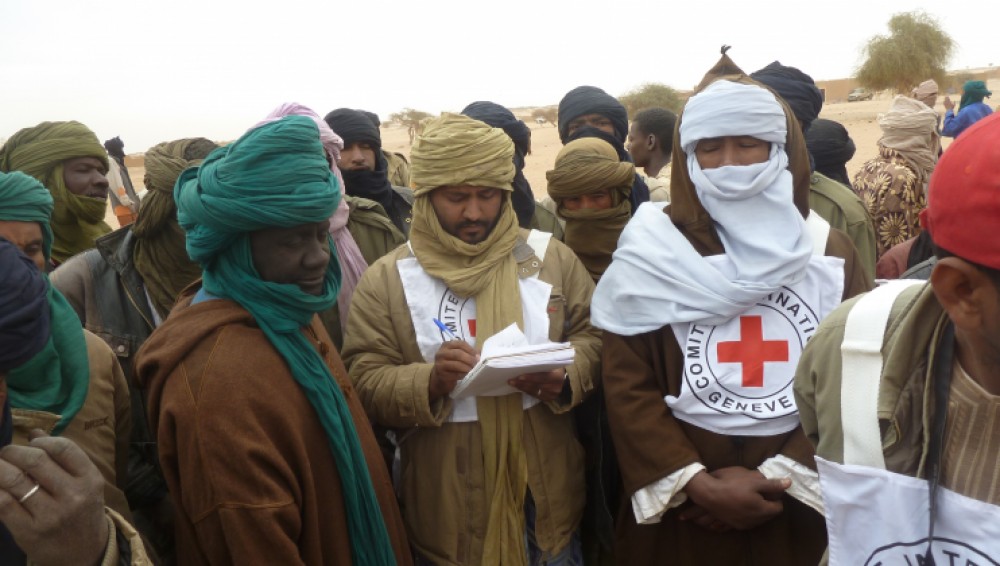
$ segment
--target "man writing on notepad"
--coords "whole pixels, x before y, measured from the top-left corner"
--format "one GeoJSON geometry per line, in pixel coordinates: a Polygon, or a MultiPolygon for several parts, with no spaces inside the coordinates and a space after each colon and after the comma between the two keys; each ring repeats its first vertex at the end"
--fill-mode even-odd
{"type": "Polygon", "coordinates": [[[448,114],[429,122],[411,150],[411,179],[415,196],[410,242],[372,265],[359,283],[353,298],[343,353],[363,405],[377,424],[400,429],[401,489],[405,521],[420,565],[579,563],[578,529],[584,502],[583,454],[568,411],[594,390],[599,373],[599,333],[589,325],[589,306],[594,284],[584,267],[568,248],[545,233],[520,229],[510,201],[513,144],[503,131],[464,116],[448,114]],[[448,395],[475,364],[484,340],[515,323],[531,343],[570,342],[576,350],[573,363],[562,369],[514,377],[509,383],[518,393],[500,396],[453,399],[448,395]],[[434,321],[443,323],[458,339],[453,341],[434,321]]]}

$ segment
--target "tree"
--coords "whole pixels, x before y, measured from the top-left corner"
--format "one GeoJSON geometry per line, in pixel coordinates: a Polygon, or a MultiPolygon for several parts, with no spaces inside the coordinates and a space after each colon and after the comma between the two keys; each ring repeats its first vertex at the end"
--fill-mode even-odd
{"type": "Polygon", "coordinates": [[[391,122],[395,122],[407,127],[410,143],[412,144],[414,139],[422,130],[421,122],[426,119],[433,116],[429,113],[409,108],[404,108],[402,111],[390,114],[389,119],[391,122]]]}
{"type": "Polygon", "coordinates": [[[531,115],[539,124],[547,122],[555,126],[557,125],[558,115],[557,107],[551,106],[547,107],[534,109],[531,115]]]}
{"type": "Polygon", "coordinates": [[[955,43],[934,18],[923,12],[907,12],[892,15],[888,23],[890,34],[873,36],[863,48],[864,62],[857,71],[856,78],[861,85],[873,90],[893,89],[897,93],[909,93],[911,89],[931,77],[942,86],[946,84],[946,67],[955,49],[955,43]]]}
{"type": "Polygon", "coordinates": [[[653,107],[661,107],[676,112],[680,110],[683,104],[683,100],[676,90],[668,86],[658,83],[646,83],[619,97],[619,100],[627,110],[629,117],[633,117],[640,110],[653,107]]]}

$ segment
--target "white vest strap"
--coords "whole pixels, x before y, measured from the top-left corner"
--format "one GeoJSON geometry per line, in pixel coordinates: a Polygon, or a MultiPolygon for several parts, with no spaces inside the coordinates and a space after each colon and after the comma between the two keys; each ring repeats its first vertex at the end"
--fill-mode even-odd
{"type": "Polygon", "coordinates": [[[538,230],[530,230],[527,240],[527,244],[533,249],[535,255],[540,261],[544,262],[545,256],[549,242],[552,236],[551,233],[538,230]]]}
{"type": "Polygon", "coordinates": [[[825,252],[831,227],[829,223],[814,211],[810,210],[810,213],[806,220],[806,225],[813,243],[813,255],[825,255],[825,252]]]}
{"type": "Polygon", "coordinates": [[[880,384],[883,366],[882,347],[891,309],[898,296],[908,287],[925,283],[917,280],[894,280],[862,296],[848,314],[841,347],[842,359],[841,394],[841,417],[844,439],[844,463],[884,469],[885,465],[877,413],[880,384]]]}

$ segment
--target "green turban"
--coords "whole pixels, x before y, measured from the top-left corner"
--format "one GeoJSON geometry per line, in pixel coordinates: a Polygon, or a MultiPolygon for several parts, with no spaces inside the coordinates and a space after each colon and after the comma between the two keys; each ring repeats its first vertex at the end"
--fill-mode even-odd
{"type": "Polygon", "coordinates": [[[440,186],[468,185],[480,187],[491,187],[511,191],[515,170],[513,162],[514,144],[504,131],[463,115],[444,113],[438,118],[429,121],[411,149],[411,181],[415,196],[421,196],[440,186]]]}
{"type": "Polygon", "coordinates": [[[166,317],[180,291],[201,275],[201,268],[188,257],[185,246],[185,234],[176,221],[176,208],[173,193],[175,183],[182,170],[197,165],[218,145],[206,138],[193,138],[161,143],[148,150],[145,155],[145,186],[148,192],[142,199],[137,219],[132,228],[136,238],[133,260],[156,309],[161,317],[166,317]]]}
{"type": "Polygon", "coordinates": [[[983,101],[983,99],[991,96],[992,92],[988,90],[984,81],[976,81],[970,80],[965,83],[963,87],[963,91],[958,109],[960,110],[969,104],[983,101]]]}
{"type": "Polygon", "coordinates": [[[59,263],[80,252],[92,248],[97,238],[112,230],[103,220],[107,209],[107,200],[73,194],[66,187],[63,175],[63,165],[66,160],[83,157],[91,157],[99,159],[107,170],[108,164],[107,153],[94,133],[81,123],[73,121],[63,122],[44,122],[34,127],[22,129],[14,134],[0,150],[0,172],[21,171],[37,179],[51,192],[55,205],[51,222],[54,239],[51,257],[59,263]]]}
{"type": "Polygon", "coordinates": [[[330,241],[331,258],[322,294],[317,296],[306,293],[294,285],[262,281],[253,265],[249,240],[249,233],[267,228],[291,227],[330,219],[340,200],[340,188],[327,160],[316,123],[307,116],[288,116],[252,129],[231,145],[213,151],[198,168],[187,168],[178,179],[174,189],[180,225],[186,230],[188,255],[203,266],[203,289],[212,296],[231,299],[247,309],[288,366],[292,375],[312,404],[330,442],[331,451],[338,468],[346,510],[354,565],[388,565],[396,562],[349,408],[327,364],[301,331],[317,313],[335,305],[340,284],[340,270],[330,241]]]}
{"type": "Polygon", "coordinates": [[[52,249],[53,237],[50,221],[53,210],[53,201],[52,197],[42,184],[36,179],[18,171],[0,174],[0,220],[27,222],[36,222],[40,224],[43,237],[44,254],[46,259],[50,258],[52,249]]]}

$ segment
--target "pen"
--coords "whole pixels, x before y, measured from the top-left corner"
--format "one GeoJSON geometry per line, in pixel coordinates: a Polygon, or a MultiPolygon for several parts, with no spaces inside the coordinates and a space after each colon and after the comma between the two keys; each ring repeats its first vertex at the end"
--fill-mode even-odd
{"type": "Polygon", "coordinates": [[[438,319],[434,318],[433,321],[437,326],[445,335],[450,340],[460,340],[447,326],[438,319]]]}

